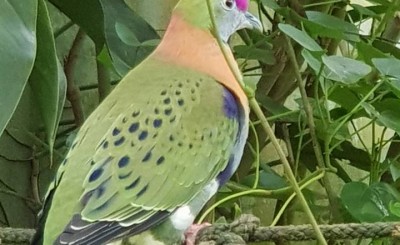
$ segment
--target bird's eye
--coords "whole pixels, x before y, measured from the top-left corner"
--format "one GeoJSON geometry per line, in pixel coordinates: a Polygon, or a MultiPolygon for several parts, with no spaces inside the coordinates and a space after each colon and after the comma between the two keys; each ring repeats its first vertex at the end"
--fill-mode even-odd
{"type": "Polygon", "coordinates": [[[234,1],[236,0],[223,0],[223,5],[226,9],[230,10],[233,9],[234,5],[234,1]]]}

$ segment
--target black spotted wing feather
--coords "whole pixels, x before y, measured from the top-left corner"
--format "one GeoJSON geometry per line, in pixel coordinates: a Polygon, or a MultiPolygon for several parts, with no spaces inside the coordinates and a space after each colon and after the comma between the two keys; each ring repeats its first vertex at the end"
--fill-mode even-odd
{"type": "Polygon", "coordinates": [[[74,226],[76,234],[87,229],[71,222],[71,217],[77,215],[89,225],[117,223],[121,227],[138,227],[149,222],[161,213],[165,214],[188,202],[210,181],[215,178],[226,166],[233,150],[239,127],[237,118],[227,116],[224,101],[225,88],[209,77],[183,69],[158,64],[155,61],[132,71],[95,112],[90,117],[79,132],[73,149],[69,152],[65,166],[60,171],[57,177],[63,179],[57,187],[47,221],[57,225],[53,227],[46,227],[47,237],[55,238],[65,230],[69,230],[74,226]],[[164,67],[156,74],[151,74],[155,67],[164,67]],[[67,214],[59,218],[57,212],[63,212],[67,214]]]}

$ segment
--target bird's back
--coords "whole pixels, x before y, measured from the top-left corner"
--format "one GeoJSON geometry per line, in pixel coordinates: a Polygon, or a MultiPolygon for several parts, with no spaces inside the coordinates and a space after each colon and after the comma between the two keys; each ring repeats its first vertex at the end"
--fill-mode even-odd
{"type": "Polygon", "coordinates": [[[174,185],[187,185],[190,191],[192,180],[180,184],[179,180],[166,182],[163,172],[165,172],[163,162],[174,166],[177,175],[192,175],[200,178],[199,183],[203,183],[205,178],[215,177],[227,162],[237,136],[239,125],[235,117],[238,117],[237,105],[228,105],[236,101],[223,86],[207,76],[191,70],[150,57],[129,73],[106,99],[90,116],[79,131],[71,149],[61,167],[55,181],[56,188],[46,223],[51,224],[44,228],[45,244],[51,244],[65,228],[74,214],[83,212],[87,219],[110,215],[107,211],[100,210],[100,205],[108,205],[109,197],[103,200],[87,201],[85,195],[99,186],[91,183],[93,177],[95,182],[108,177],[95,172],[104,169],[108,160],[112,159],[116,163],[107,168],[107,172],[112,178],[107,183],[115,182],[126,187],[134,184],[136,189],[129,192],[131,196],[121,195],[136,205],[160,208],[157,198],[146,195],[144,199],[137,198],[141,192],[153,192],[167,200],[163,207],[169,211],[168,198],[171,203],[187,201],[184,193],[169,193],[174,189],[174,185]],[[136,168],[141,172],[157,172],[158,179],[153,176],[151,186],[148,179],[142,178],[139,184],[131,179],[136,168]],[[205,170],[201,172],[196,167],[192,169],[191,165],[200,164],[196,160],[197,155],[210,157],[209,161],[220,167],[218,168],[210,164],[204,166],[205,170]],[[130,156],[131,168],[123,169],[121,165],[129,163],[122,161],[125,155],[130,156]],[[189,152],[193,152],[193,158],[181,159],[189,152]],[[219,137],[223,128],[227,133],[227,137],[219,137]],[[115,181],[113,175],[122,177],[115,181]],[[227,94],[231,101],[227,102],[227,94]],[[173,158],[174,163],[169,163],[173,158]],[[176,163],[179,158],[181,163],[176,163]],[[126,179],[122,178],[125,173],[126,179]],[[83,185],[82,180],[86,180],[83,185]]]}

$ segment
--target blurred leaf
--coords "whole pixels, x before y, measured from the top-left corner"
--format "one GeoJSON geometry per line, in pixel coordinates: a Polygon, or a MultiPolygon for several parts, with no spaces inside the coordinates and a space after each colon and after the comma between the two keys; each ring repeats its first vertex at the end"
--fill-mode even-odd
{"type": "Polygon", "coordinates": [[[99,0],[67,0],[69,1],[61,0],[48,0],[56,7],[84,30],[94,42],[96,46],[97,53],[100,52],[104,44],[104,30],[103,23],[104,23],[102,10],[100,5],[99,0]]]}
{"type": "Polygon", "coordinates": [[[323,51],[321,47],[305,32],[287,24],[279,24],[278,26],[281,31],[282,31],[288,36],[297,42],[302,46],[307,49],[311,51],[323,51]]]}
{"type": "MultiPolygon", "coordinates": [[[[351,139],[351,135],[349,131],[347,123],[343,125],[336,131],[335,132],[336,128],[342,123],[339,121],[335,121],[326,125],[325,131],[321,132],[320,131],[320,135],[328,134],[329,135],[335,140],[338,141],[350,140],[351,139]]],[[[331,143],[332,145],[337,142],[332,141],[334,142],[331,143]]],[[[321,125],[321,129],[323,128],[321,125]]]]}
{"type": "Polygon", "coordinates": [[[399,218],[393,215],[389,210],[390,203],[399,200],[398,192],[389,185],[384,183],[377,183],[370,186],[360,182],[352,182],[344,184],[341,194],[341,200],[347,210],[354,218],[360,222],[371,222],[388,221],[399,220],[399,218]]]}
{"type": "Polygon", "coordinates": [[[366,0],[369,2],[379,4],[384,6],[388,6],[392,5],[390,1],[386,0],[366,0]]]}
{"type": "Polygon", "coordinates": [[[262,3],[267,7],[273,10],[275,10],[275,11],[280,9],[281,8],[277,3],[275,0],[261,0],[262,3]]]}
{"type": "Polygon", "coordinates": [[[333,101],[345,109],[349,112],[358,104],[360,100],[357,93],[356,93],[347,87],[336,87],[329,95],[329,100],[333,101]]]}
{"type": "Polygon", "coordinates": [[[282,117],[278,119],[290,122],[297,122],[299,117],[300,111],[290,113],[291,112],[288,108],[273,100],[269,97],[264,94],[259,93],[258,95],[257,93],[257,100],[261,105],[264,109],[271,113],[274,116],[282,115],[282,117]],[[286,115],[289,114],[291,115],[286,115]]]}
{"type": "Polygon", "coordinates": [[[329,79],[347,84],[352,84],[358,82],[362,78],[367,75],[371,72],[371,67],[362,62],[352,59],[340,56],[323,56],[322,59],[323,62],[330,71],[325,74],[329,79]]]}
{"type": "MultiPolygon", "coordinates": [[[[288,184],[285,179],[281,176],[279,175],[268,166],[265,170],[261,170],[259,174],[259,179],[258,186],[261,188],[269,190],[273,190],[283,188],[288,186],[288,184]]],[[[241,184],[246,185],[250,187],[252,187],[255,181],[255,174],[251,174],[247,176],[241,181],[241,184]]]]}
{"type": "Polygon", "coordinates": [[[350,23],[333,16],[321,12],[313,11],[306,11],[306,14],[309,21],[316,25],[306,25],[309,23],[306,21],[304,22],[305,26],[308,26],[311,33],[318,34],[322,36],[326,36],[339,39],[344,39],[357,42],[360,40],[358,35],[358,28],[354,25],[350,23]],[[318,25],[322,28],[317,28],[318,25]]]}
{"type": "Polygon", "coordinates": [[[19,101],[33,66],[36,53],[36,27],[37,1],[0,1],[0,57],[0,73],[2,81],[0,84],[0,136],[11,117],[19,101]]]}
{"type": "Polygon", "coordinates": [[[253,46],[241,45],[236,45],[238,46],[234,46],[234,51],[237,58],[243,58],[249,60],[257,60],[265,64],[272,65],[276,63],[275,57],[273,51],[271,50],[261,49],[253,46]]]}
{"type": "Polygon", "coordinates": [[[391,79],[385,79],[385,81],[384,82],[389,85],[389,89],[399,98],[400,98],[400,77],[399,79],[395,78],[391,79]]]}
{"type": "Polygon", "coordinates": [[[394,215],[400,218],[400,202],[390,202],[389,207],[390,212],[394,215]]]}
{"type": "Polygon", "coordinates": [[[315,39],[319,37],[324,37],[336,39],[344,39],[345,35],[342,31],[328,28],[315,22],[310,21],[306,19],[304,19],[302,23],[307,31],[308,31],[309,35],[315,39]]]}
{"type": "Polygon", "coordinates": [[[387,76],[395,77],[399,79],[400,79],[400,68],[399,70],[400,64],[400,60],[392,57],[388,57],[390,58],[378,58],[372,59],[372,62],[382,75],[387,76]]]}
{"type": "Polygon", "coordinates": [[[384,53],[379,50],[375,48],[369,44],[363,41],[361,41],[356,44],[358,53],[358,58],[364,61],[369,65],[372,65],[372,59],[375,58],[383,58],[387,57],[384,53]]]}
{"type": "Polygon", "coordinates": [[[119,75],[123,76],[131,69],[138,64],[152,52],[157,44],[154,40],[160,39],[155,30],[146,22],[134,12],[121,0],[100,0],[104,12],[105,30],[105,36],[110,55],[113,61],[114,66],[119,75]]]}
{"type": "Polygon", "coordinates": [[[372,44],[375,48],[385,53],[392,55],[397,58],[400,59],[400,50],[393,42],[389,42],[389,41],[377,39],[372,44]]]}
{"type": "Polygon", "coordinates": [[[391,174],[393,181],[397,181],[400,177],[400,162],[398,161],[394,161],[391,159],[388,159],[384,160],[389,162],[390,175],[391,174]]]}
{"type": "Polygon", "coordinates": [[[116,79],[120,79],[122,78],[117,72],[114,67],[113,62],[108,51],[108,49],[105,45],[103,48],[97,56],[97,60],[114,75],[116,76],[116,79]]]}
{"type": "Polygon", "coordinates": [[[319,74],[321,68],[322,62],[324,65],[321,75],[328,79],[346,84],[354,84],[367,75],[371,72],[371,67],[362,62],[352,59],[340,56],[329,56],[323,55],[320,61],[320,52],[311,52],[307,50],[303,50],[302,55],[307,63],[314,70],[316,74],[319,74]]]}
{"type": "Polygon", "coordinates": [[[348,141],[346,141],[341,144],[339,148],[335,148],[332,153],[332,157],[342,160],[348,160],[352,166],[362,170],[369,171],[370,169],[371,164],[371,160],[368,152],[365,151],[356,147],[348,141]]]}
{"type": "Polygon", "coordinates": [[[377,18],[379,21],[380,17],[379,14],[377,14],[372,8],[361,6],[363,5],[355,4],[350,4],[351,7],[353,7],[353,9],[357,11],[360,15],[370,17],[377,18]]]}
{"type": "Polygon", "coordinates": [[[301,53],[303,57],[309,66],[314,70],[316,74],[318,74],[321,68],[322,60],[322,53],[320,52],[312,52],[308,50],[304,49],[303,49],[301,53]]]}
{"type": "Polygon", "coordinates": [[[400,133],[400,100],[391,98],[390,98],[379,101],[368,107],[370,113],[375,116],[377,117],[379,123],[386,127],[390,128],[397,132],[399,135],[400,133]]]}
{"type": "Polygon", "coordinates": [[[29,80],[43,120],[47,136],[47,139],[51,152],[53,147],[56,135],[58,124],[61,114],[64,102],[65,95],[66,81],[65,75],[62,68],[59,64],[56,54],[54,39],[47,8],[44,0],[38,0],[38,7],[37,34],[37,54],[34,66],[29,80]],[[61,92],[65,94],[60,94],[61,92]]]}

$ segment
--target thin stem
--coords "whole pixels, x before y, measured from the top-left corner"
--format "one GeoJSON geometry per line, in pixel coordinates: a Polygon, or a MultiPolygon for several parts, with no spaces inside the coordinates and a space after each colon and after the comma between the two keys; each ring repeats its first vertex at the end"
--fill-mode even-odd
{"type": "MultiPolygon", "coordinates": [[[[296,195],[294,192],[285,202],[275,217],[270,226],[275,226],[281,217],[286,208],[290,203],[291,201],[296,195]]],[[[318,180],[324,177],[324,172],[320,172],[320,174],[319,174],[311,179],[310,179],[302,185],[300,187],[301,190],[318,180]]]]}
{"type": "MultiPolygon", "coordinates": [[[[274,133],[260,107],[254,97],[250,97],[249,100],[250,105],[256,115],[260,120],[262,126],[269,137],[279,156],[282,162],[288,177],[289,181],[293,188],[300,201],[302,207],[310,220],[311,224],[315,230],[318,241],[323,245],[327,245],[327,243],[309,206],[308,205],[306,200],[300,189],[298,184],[287,160],[285,154],[280,146],[278,141],[274,134],[274,133]]],[[[228,63],[229,67],[236,79],[239,84],[241,85],[242,89],[246,90],[245,84],[244,84],[241,76],[238,72],[234,67],[234,65],[228,58],[227,52],[221,39],[219,36],[214,14],[211,3],[211,0],[207,0],[207,4],[212,24],[214,28],[216,38],[227,63],[228,63]]],[[[217,203],[212,206],[217,206],[220,204],[217,203]]],[[[202,218],[205,217],[206,214],[203,214],[202,218]]]]}
{"type": "Polygon", "coordinates": [[[252,108],[254,113],[260,118],[261,124],[269,137],[282,162],[289,181],[293,188],[300,201],[300,203],[304,210],[310,220],[311,224],[315,230],[317,238],[321,244],[327,245],[327,243],[323,236],[323,235],[316,221],[314,216],[311,211],[304,196],[301,191],[296,181],[296,179],[291,169],[288,161],[286,158],[285,154],[280,146],[278,141],[274,134],[272,129],[266,119],[263,113],[256,100],[253,97],[250,101],[251,108],[252,108]]]}
{"type": "Polygon", "coordinates": [[[81,51],[85,36],[86,35],[82,29],[79,30],[74,40],[71,48],[66,62],[64,66],[65,73],[67,80],[67,99],[70,101],[72,108],[76,125],[81,126],[85,120],[82,103],[79,89],[75,83],[74,78],[74,72],[77,68],[77,63],[78,57],[81,51]]]}
{"type": "Polygon", "coordinates": [[[74,22],[70,21],[68,22],[59,29],[56,31],[55,31],[53,35],[55,39],[57,38],[71,27],[75,24],[74,22]]]}
{"type": "Polygon", "coordinates": [[[250,190],[249,190],[233,194],[225,198],[220,200],[209,207],[203,214],[199,219],[198,222],[200,224],[202,223],[208,214],[212,212],[215,208],[228,201],[244,196],[257,194],[261,194],[265,196],[271,195],[272,191],[265,190],[259,189],[252,189],[250,190]]]}
{"type": "Polygon", "coordinates": [[[333,0],[331,1],[318,2],[314,3],[308,4],[303,5],[304,8],[307,8],[319,6],[332,4],[336,3],[345,2],[341,0],[333,0]]]}
{"type": "Polygon", "coordinates": [[[253,132],[255,138],[255,142],[256,146],[255,153],[256,154],[255,157],[256,168],[254,184],[253,185],[253,189],[256,189],[258,185],[259,181],[259,177],[260,173],[259,174],[260,168],[260,148],[258,135],[253,123],[251,122],[250,121],[250,126],[253,132]]]}
{"type": "MultiPolygon", "coordinates": [[[[365,143],[360,134],[361,129],[362,131],[362,126],[359,130],[354,123],[353,119],[352,121],[351,119],[350,123],[352,126],[360,142],[364,148],[366,152],[367,151],[368,153],[368,148],[365,143]]],[[[366,124],[369,125],[369,124],[370,123],[366,124]]],[[[349,136],[352,137],[352,135],[349,136]]]]}
{"type": "Polygon", "coordinates": [[[320,145],[319,146],[318,138],[316,133],[312,107],[308,99],[307,93],[305,87],[306,86],[305,81],[302,77],[300,73],[300,69],[297,61],[293,46],[292,45],[290,39],[287,35],[284,35],[287,45],[287,52],[290,59],[294,68],[295,74],[300,92],[305,111],[310,133],[311,138],[313,143],[313,147],[315,154],[317,162],[320,168],[324,168],[325,166],[324,160],[320,145]]]}
{"type": "Polygon", "coordinates": [[[349,120],[358,110],[364,102],[368,100],[373,93],[380,87],[382,83],[378,82],[364,97],[348,114],[344,117],[338,125],[333,131],[331,135],[329,137],[329,141],[331,141],[334,135],[336,135],[342,126],[343,127],[345,123],[349,121],[349,120]]]}

